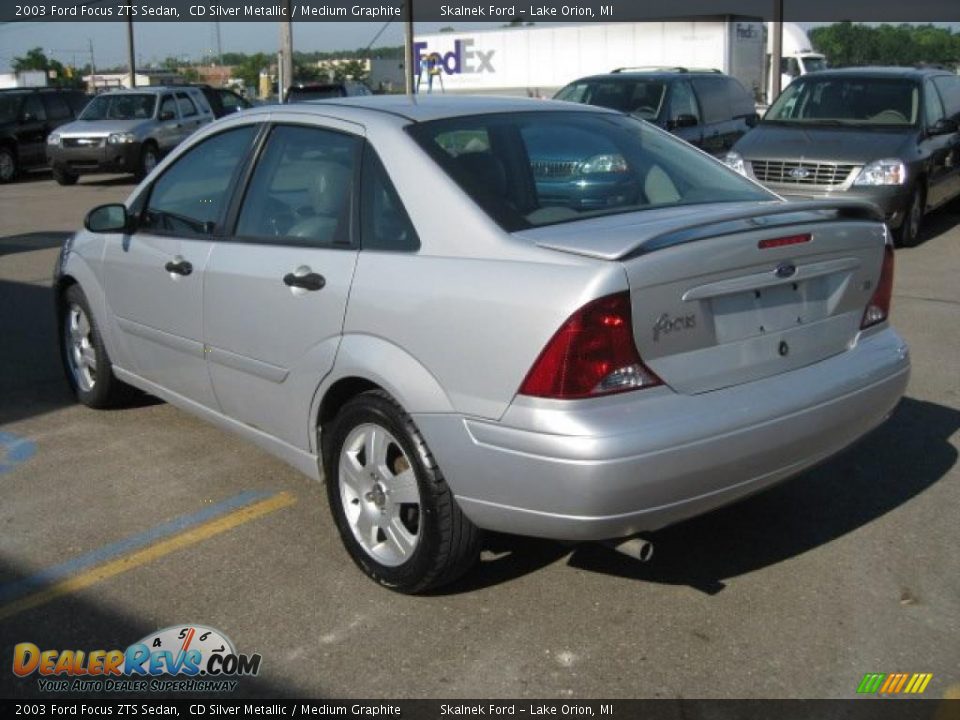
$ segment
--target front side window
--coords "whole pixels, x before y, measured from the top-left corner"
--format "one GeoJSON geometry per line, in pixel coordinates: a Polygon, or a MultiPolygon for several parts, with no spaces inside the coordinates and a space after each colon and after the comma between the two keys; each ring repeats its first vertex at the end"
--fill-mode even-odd
{"type": "Polygon", "coordinates": [[[556,94],[555,99],[599,106],[634,114],[645,119],[652,120],[659,116],[666,92],[666,85],[663,81],[628,78],[612,78],[600,80],[579,81],[564,88],[556,94]]]}
{"type": "Polygon", "coordinates": [[[240,109],[244,106],[239,97],[230,91],[221,91],[219,95],[224,112],[227,113],[234,112],[240,109]]]}
{"type": "Polygon", "coordinates": [[[938,93],[932,82],[928,80],[924,84],[924,96],[925,118],[927,127],[931,127],[944,118],[944,110],[938,93]]]}
{"type": "Polygon", "coordinates": [[[947,75],[934,77],[933,82],[938,90],[944,105],[945,113],[947,117],[956,118],[960,113],[960,77],[947,75]]]}
{"type": "Polygon", "coordinates": [[[149,119],[153,117],[157,99],[157,94],[124,93],[113,95],[102,95],[95,98],[85,107],[79,119],[88,121],[149,119]]]}
{"type": "Polygon", "coordinates": [[[24,120],[35,121],[41,121],[46,120],[46,113],[40,98],[38,94],[29,94],[25,100],[23,108],[23,116],[24,120]]]}
{"type": "Polygon", "coordinates": [[[220,133],[193,147],[176,160],[153,185],[146,207],[141,214],[140,229],[184,236],[209,236],[214,233],[225,209],[230,187],[257,130],[257,126],[247,125],[220,133]]]}
{"type": "Polygon", "coordinates": [[[57,93],[46,93],[43,97],[45,102],[48,118],[54,120],[60,120],[72,117],[71,111],[67,103],[61,94],[57,93]]]}
{"type": "Polygon", "coordinates": [[[524,112],[461,117],[409,125],[407,131],[462,189],[508,232],[590,217],[634,212],[655,207],[741,201],[770,200],[775,197],[682,141],[633,118],[611,113],[562,112],[524,112]]]}
{"type": "Polygon", "coordinates": [[[315,246],[326,246],[351,243],[350,221],[359,138],[341,133],[312,127],[282,125],[273,129],[245,194],[235,233],[238,237],[273,243],[315,246]]]}
{"type": "Polygon", "coordinates": [[[919,87],[913,81],[894,78],[856,77],[830,77],[804,76],[789,85],[774,103],[764,117],[765,122],[832,125],[911,127],[917,123],[919,115],[919,87]]]}
{"type": "Polygon", "coordinates": [[[198,114],[197,108],[191,98],[186,93],[177,93],[177,101],[181,117],[190,117],[198,114]]]}
{"type": "Polygon", "coordinates": [[[697,101],[689,82],[685,81],[678,81],[673,84],[672,90],[671,107],[669,120],[677,124],[680,116],[686,116],[694,118],[699,125],[700,117],[697,101]]]}
{"type": "Polygon", "coordinates": [[[176,101],[172,95],[164,95],[161,101],[160,111],[158,116],[160,120],[171,120],[177,118],[176,101]]]}

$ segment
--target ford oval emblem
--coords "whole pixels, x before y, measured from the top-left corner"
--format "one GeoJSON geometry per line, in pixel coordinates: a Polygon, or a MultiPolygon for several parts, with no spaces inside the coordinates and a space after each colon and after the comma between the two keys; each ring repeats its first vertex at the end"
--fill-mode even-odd
{"type": "Polygon", "coordinates": [[[811,172],[807,168],[803,167],[796,167],[789,171],[789,176],[795,179],[800,180],[806,179],[810,176],[811,172]]]}
{"type": "Polygon", "coordinates": [[[796,272],[796,266],[790,262],[782,262],[775,268],[774,273],[778,278],[788,278],[793,276],[796,272]]]}

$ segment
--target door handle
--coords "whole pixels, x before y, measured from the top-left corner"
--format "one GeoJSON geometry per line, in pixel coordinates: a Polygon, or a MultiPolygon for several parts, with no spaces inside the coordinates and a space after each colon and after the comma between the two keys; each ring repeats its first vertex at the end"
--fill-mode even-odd
{"type": "Polygon", "coordinates": [[[283,281],[288,287],[299,288],[309,291],[316,291],[320,290],[324,287],[326,282],[324,277],[317,273],[310,272],[305,274],[299,275],[292,273],[288,273],[283,277],[283,281]]]}
{"type": "Polygon", "coordinates": [[[193,267],[191,263],[181,258],[176,258],[172,261],[168,261],[165,265],[165,269],[168,273],[177,274],[183,276],[191,275],[193,267]]]}

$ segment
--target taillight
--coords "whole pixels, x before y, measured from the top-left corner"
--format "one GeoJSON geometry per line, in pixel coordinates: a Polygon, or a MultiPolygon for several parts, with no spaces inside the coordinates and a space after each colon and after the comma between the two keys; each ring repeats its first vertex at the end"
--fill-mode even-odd
{"type": "Polygon", "coordinates": [[[861,329],[866,329],[887,319],[890,311],[893,285],[894,265],[894,251],[892,245],[885,245],[884,257],[879,280],[876,288],[864,312],[861,323],[861,329]]]}
{"type": "Polygon", "coordinates": [[[559,399],[585,398],[661,385],[661,380],[644,365],[637,351],[633,336],[629,293],[623,292],[594,300],[578,310],[565,322],[550,340],[530,370],[519,390],[519,394],[559,399]]]}

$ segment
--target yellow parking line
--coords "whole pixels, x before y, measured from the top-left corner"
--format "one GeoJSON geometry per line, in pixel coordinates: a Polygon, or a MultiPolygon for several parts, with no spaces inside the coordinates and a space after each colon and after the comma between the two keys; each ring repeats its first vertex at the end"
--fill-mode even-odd
{"type": "Polygon", "coordinates": [[[24,597],[0,607],[0,621],[24,611],[36,607],[68,594],[78,591],[174,552],[207,539],[250,521],[294,504],[297,499],[288,492],[283,492],[253,505],[245,507],[145,548],[98,566],[30,595],[24,597]]]}

